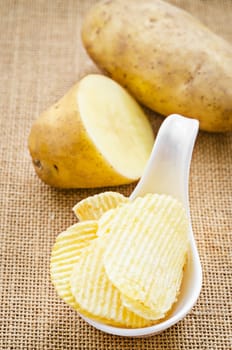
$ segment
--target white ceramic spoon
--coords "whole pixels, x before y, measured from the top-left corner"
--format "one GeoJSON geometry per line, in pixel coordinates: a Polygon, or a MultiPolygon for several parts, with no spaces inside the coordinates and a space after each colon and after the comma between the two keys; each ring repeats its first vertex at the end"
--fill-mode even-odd
{"type": "Polygon", "coordinates": [[[185,268],[181,290],[178,300],[168,318],[155,325],[149,327],[133,329],[119,328],[103,324],[82,316],[87,322],[96,328],[110,334],[132,337],[139,337],[153,335],[161,332],[178,322],[189,312],[197,300],[201,289],[202,281],[202,271],[199,256],[193,234],[190,217],[188,193],[188,186],[189,172],[193,148],[198,131],[199,124],[197,120],[191,119],[178,115],[171,115],[165,119],[160,128],[149,160],[142,177],[130,197],[132,200],[147,193],[152,193],[169,194],[179,199],[184,205],[187,211],[189,218],[189,230],[190,246],[187,263],[185,268]]]}

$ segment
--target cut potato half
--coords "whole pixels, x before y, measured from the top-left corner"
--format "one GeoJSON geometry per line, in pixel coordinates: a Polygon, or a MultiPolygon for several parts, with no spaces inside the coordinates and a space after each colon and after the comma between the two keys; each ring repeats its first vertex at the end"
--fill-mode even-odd
{"type": "Polygon", "coordinates": [[[130,183],[137,180],[141,176],[152,149],[154,140],[152,129],[146,116],[136,101],[120,85],[109,78],[99,74],[92,74],[86,76],[78,83],[59,101],[42,114],[33,125],[29,138],[29,147],[36,173],[46,183],[55,187],[70,188],[86,188],[112,186],[130,183]]]}

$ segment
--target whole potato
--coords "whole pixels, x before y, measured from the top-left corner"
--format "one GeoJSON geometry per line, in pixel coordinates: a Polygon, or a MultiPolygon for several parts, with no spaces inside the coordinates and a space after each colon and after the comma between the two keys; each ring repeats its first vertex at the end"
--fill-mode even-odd
{"type": "Polygon", "coordinates": [[[105,71],[114,79],[124,86],[142,103],[152,109],[166,116],[173,113],[179,113],[186,116],[199,119],[201,129],[213,132],[232,131],[232,46],[208,29],[192,16],[186,12],[172,5],[160,0],[145,0],[141,1],[131,0],[104,0],[95,5],[88,13],[83,24],[82,33],[83,42],[87,51],[96,64],[105,71]]]}

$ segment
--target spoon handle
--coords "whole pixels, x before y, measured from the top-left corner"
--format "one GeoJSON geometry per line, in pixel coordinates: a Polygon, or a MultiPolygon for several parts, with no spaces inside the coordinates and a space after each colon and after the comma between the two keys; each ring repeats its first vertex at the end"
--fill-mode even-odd
{"type": "Polygon", "coordinates": [[[147,193],[155,193],[172,195],[174,197],[182,201],[182,202],[189,213],[188,187],[190,166],[193,148],[198,131],[199,125],[198,120],[188,118],[175,114],[173,114],[166,118],[162,124],[157,135],[156,140],[151,155],[147,164],[143,175],[130,197],[132,200],[138,196],[142,196],[147,193]]]}

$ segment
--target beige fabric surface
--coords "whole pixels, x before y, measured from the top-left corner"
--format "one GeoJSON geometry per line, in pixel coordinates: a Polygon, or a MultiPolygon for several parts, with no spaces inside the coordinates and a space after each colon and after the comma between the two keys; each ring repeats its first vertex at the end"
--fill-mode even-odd
{"type": "MultiPolygon", "coordinates": [[[[190,195],[193,226],[200,254],[203,270],[203,287],[199,300],[191,312],[179,323],[163,333],[153,337],[144,339],[128,339],[105,334],[94,329],[79,318],[80,317],[58,298],[50,282],[49,273],[50,251],[57,234],[76,221],[71,209],[77,201],[100,190],[59,190],[46,186],[35,175],[27,149],[27,139],[30,128],[37,115],[64,94],[81,76],[97,70],[82,48],[79,32],[83,16],[94,1],[86,0],[48,0],[0,0],[0,78],[0,187],[1,191],[0,236],[0,254],[1,258],[0,279],[0,349],[50,349],[54,350],[79,349],[144,349],[169,350],[186,349],[228,350],[232,348],[231,337],[231,319],[232,313],[231,300],[232,272],[231,259],[232,197],[231,134],[222,134],[216,135],[200,132],[193,155],[190,180],[190,195]]],[[[192,12],[213,30],[232,43],[232,0],[168,0],[192,12]]],[[[150,113],[155,134],[163,118],[150,113]]],[[[114,188],[125,194],[129,194],[135,185],[114,188]]]]}

